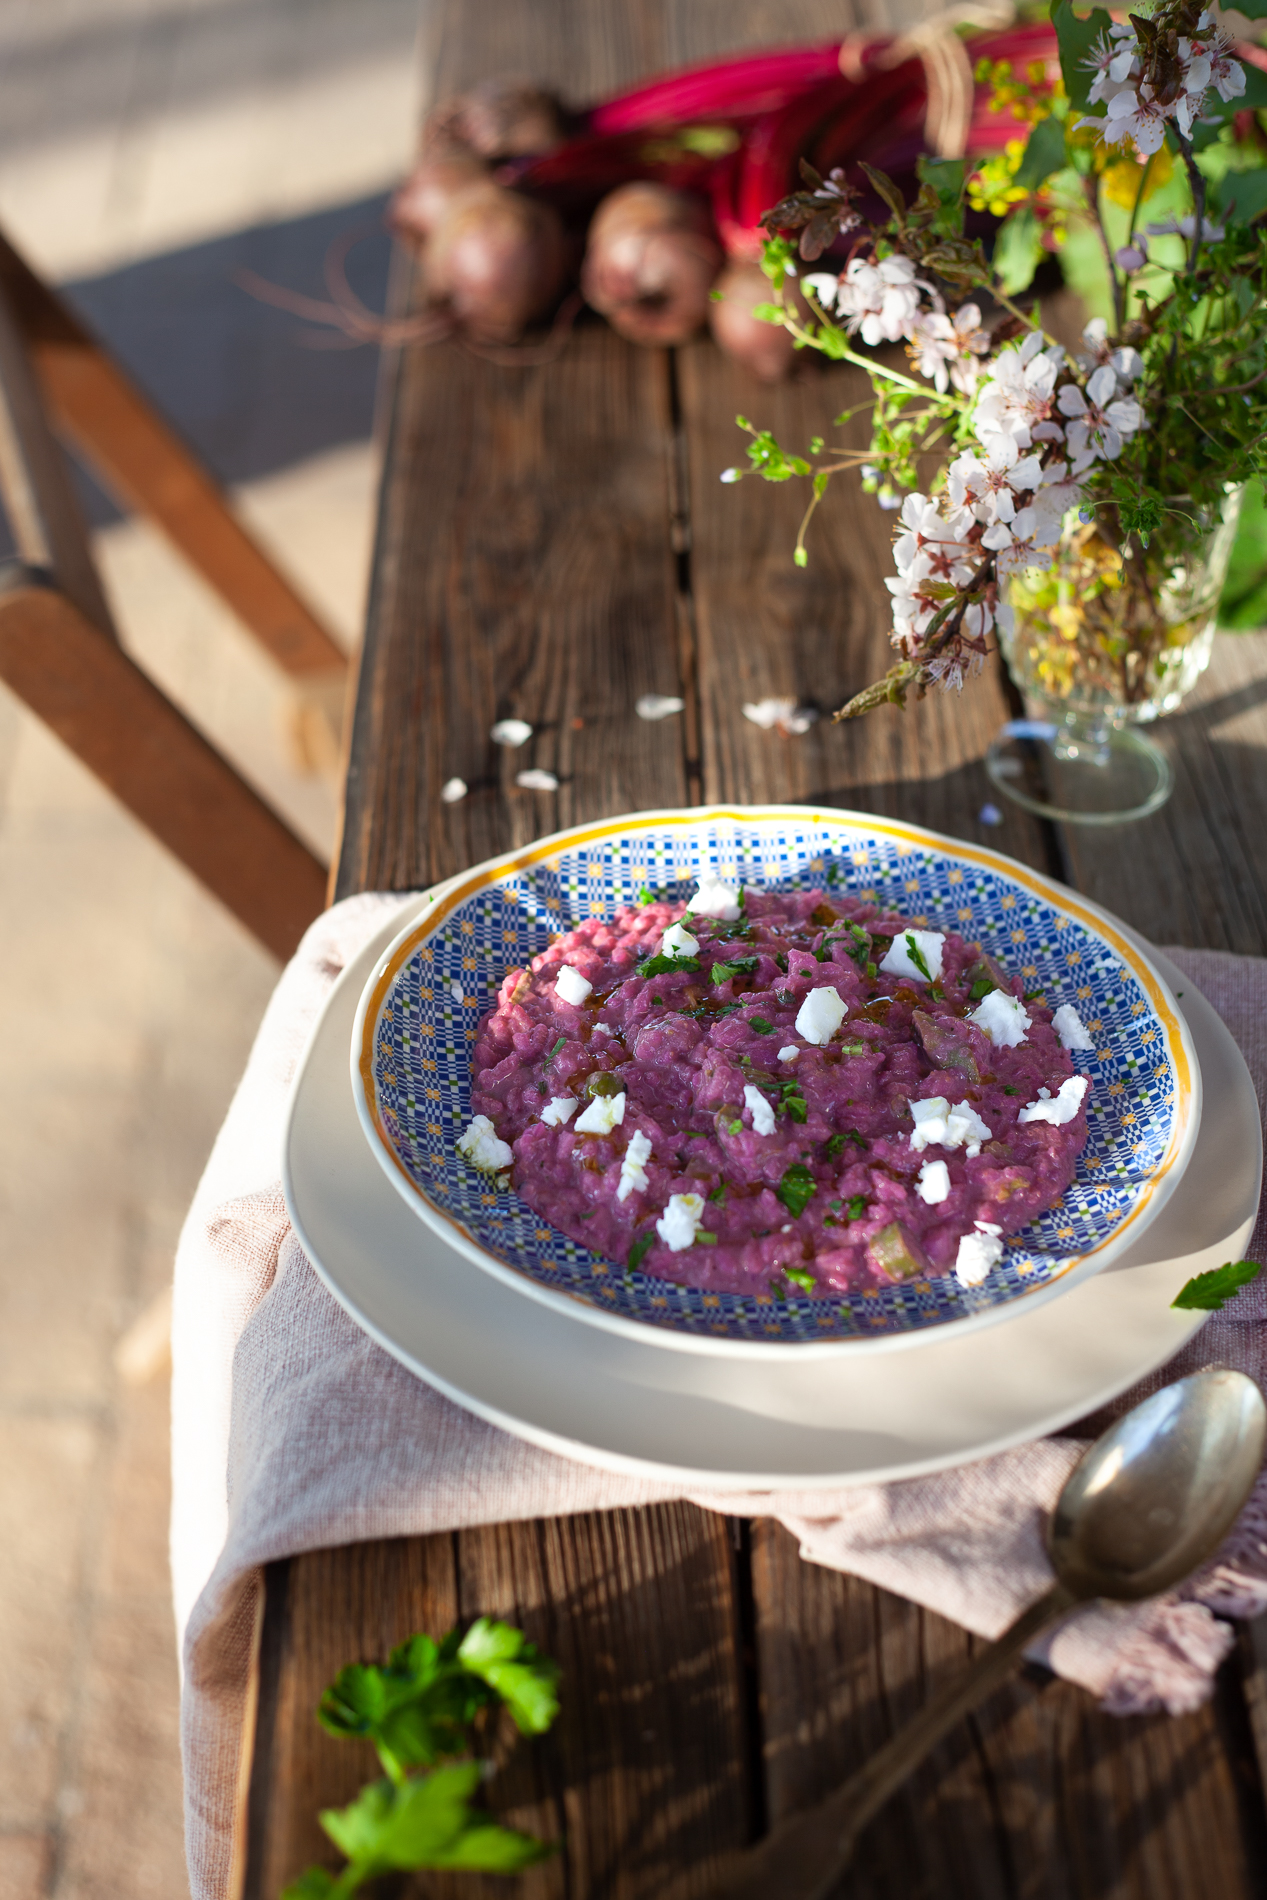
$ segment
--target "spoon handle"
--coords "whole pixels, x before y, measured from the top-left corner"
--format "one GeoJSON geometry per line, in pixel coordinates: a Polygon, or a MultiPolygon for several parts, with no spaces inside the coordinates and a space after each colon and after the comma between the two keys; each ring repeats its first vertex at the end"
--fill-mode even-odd
{"type": "Polygon", "coordinates": [[[1071,1607],[1076,1599],[1058,1583],[1035,1602],[958,1677],[943,1686],[910,1721],[869,1759],[867,1765],[817,1807],[788,1817],[757,1846],[733,1858],[707,1900],[768,1900],[776,1892],[782,1900],[827,1900],[849,1859],[859,1833],[944,1735],[1007,1677],[1016,1658],[1047,1623],[1071,1607]]]}

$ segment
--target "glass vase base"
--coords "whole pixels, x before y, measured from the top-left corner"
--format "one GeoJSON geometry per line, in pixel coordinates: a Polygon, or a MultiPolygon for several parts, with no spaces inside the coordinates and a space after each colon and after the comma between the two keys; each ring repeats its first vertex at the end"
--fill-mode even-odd
{"type": "Polygon", "coordinates": [[[1070,715],[1059,721],[1028,719],[1010,721],[993,740],[985,758],[990,779],[1008,798],[1041,817],[1061,822],[1092,825],[1120,824],[1152,815],[1166,802],[1173,788],[1173,772],[1161,748],[1135,728],[1070,715]]]}

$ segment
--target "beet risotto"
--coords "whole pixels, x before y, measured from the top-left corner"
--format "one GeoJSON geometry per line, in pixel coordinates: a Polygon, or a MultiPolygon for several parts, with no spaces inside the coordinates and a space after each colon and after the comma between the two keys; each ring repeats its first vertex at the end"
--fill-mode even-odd
{"type": "Polygon", "coordinates": [[[1075,1010],[1042,1008],[979,946],[820,890],[787,894],[733,890],[707,876],[690,904],[655,902],[578,926],[523,969],[510,970],[476,1040],[473,1120],[457,1145],[469,1164],[505,1176],[534,1212],[600,1256],[678,1282],[719,1292],[817,1295],[954,1272],[965,1285],[979,1284],[1002,1257],[1003,1240],[1061,1199],[1086,1139],[1085,1080],[1069,1055],[1092,1044],[1075,1010]]]}

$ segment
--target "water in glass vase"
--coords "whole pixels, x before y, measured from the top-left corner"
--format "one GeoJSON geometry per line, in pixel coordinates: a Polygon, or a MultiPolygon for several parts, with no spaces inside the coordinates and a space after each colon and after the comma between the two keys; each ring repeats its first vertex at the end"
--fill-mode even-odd
{"type": "Polygon", "coordinates": [[[1209,662],[1218,603],[1236,530],[1242,491],[1230,490],[1217,514],[1176,498],[1146,546],[1137,535],[1118,536],[1112,510],[1100,509],[1090,523],[1069,515],[1050,569],[1013,574],[1008,583],[1011,626],[1001,616],[999,638],[1007,666],[1026,703],[1027,719],[1010,722],[990,748],[986,763],[993,781],[1009,796],[1042,815],[1082,823],[1117,823],[1154,812],[1169,795],[1173,780],[1165,754],[1137,728],[1175,709],[1209,662]]]}

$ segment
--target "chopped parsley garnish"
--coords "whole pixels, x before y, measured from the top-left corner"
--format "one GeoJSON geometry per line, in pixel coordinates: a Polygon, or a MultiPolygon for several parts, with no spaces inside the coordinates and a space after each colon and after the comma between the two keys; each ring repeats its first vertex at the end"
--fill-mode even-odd
{"type": "Polygon", "coordinates": [[[813,1196],[816,1184],[810,1170],[801,1163],[794,1163],[786,1170],[775,1195],[795,1218],[799,1217],[813,1196]]]}
{"type": "Polygon", "coordinates": [[[631,1272],[637,1269],[654,1242],[654,1233],[648,1232],[638,1237],[631,1246],[627,1263],[627,1272],[631,1272]]]}
{"type": "Polygon", "coordinates": [[[993,980],[987,977],[979,979],[971,986],[970,995],[971,1001],[979,1001],[986,995],[993,992],[997,987],[993,980]]]}
{"type": "Polygon", "coordinates": [[[724,1206],[726,1202],[726,1188],[724,1183],[720,1183],[708,1195],[709,1202],[724,1206]]]}
{"type": "Polygon", "coordinates": [[[788,1267],[783,1269],[784,1277],[807,1294],[815,1291],[817,1287],[817,1282],[814,1274],[804,1267],[788,1267]]]}
{"type": "Polygon", "coordinates": [[[829,1157],[838,1156],[843,1150],[846,1141],[850,1141],[863,1148],[866,1148],[866,1139],[857,1130],[834,1134],[826,1144],[826,1152],[829,1157]]]}
{"type": "Polygon", "coordinates": [[[834,1212],[840,1210],[842,1206],[842,1200],[838,1198],[829,1201],[828,1205],[834,1212]]]}
{"type": "Polygon", "coordinates": [[[813,953],[817,962],[824,963],[831,960],[831,953],[825,942],[820,948],[816,949],[813,953]]]}
{"type": "Polygon", "coordinates": [[[865,1197],[861,1195],[851,1197],[844,1210],[846,1219],[850,1221],[860,1218],[865,1211],[866,1207],[865,1197]]]}
{"type": "Polygon", "coordinates": [[[841,1053],[850,1056],[868,1053],[869,1045],[864,1042],[852,1042],[841,1044],[841,1053]]]}
{"type": "Polygon", "coordinates": [[[566,1039],[566,1035],[561,1035],[551,1049],[547,1059],[552,1059],[564,1046],[566,1039]]]}
{"type": "Polygon", "coordinates": [[[743,1131],[743,1125],[741,1117],[727,1121],[724,1125],[731,1135],[736,1135],[743,1131]]]}
{"type": "Polygon", "coordinates": [[[800,1085],[795,1079],[781,1084],[781,1100],[779,1106],[798,1124],[806,1123],[808,1114],[808,1107],[800,1085]]]}
{"type": "Polygon", "coordinates": [[[788,969],[788,960],[785,952],[777,952],[775,955],[775,960],[781,970],[786,973],[788,969]]]}
{"type": "Polygon", "coordinates": [[[1015,1096],[1020,1092],[1017,1088],[1011,1085],[1003,1085],[1003,1092],[1010,1096],[1015,1096]]]}
{"type": "Polygon", "coordinates": [[[694,972],[699,970],[700,964],[698,957],[666,955],[661,953],[654,955],[638,966],[637,974],[646,978],[681,972],[694,972]]]}
{"type": "Polygon", "coordinates": [[[697,1229],[695,1236],[695,1241],[702,1244],[713,1245],[717,1243],[717,1234],[701,1229],[697,1229]]]}
{"type": "Polygon", "coordinates": [[[853,941],[846,945],[847,954],[861,967],[866,967],[869,973],[874,973],[868,962],[871,945],[870,934],[855,923],[850,925],[850,935],[853,941]]]}
{"type": "Polygon", "coordinates": [[[655,893],[645,884],[639,888],[637,895],[637,902],[642,906],[650,905],[655,899],[655,893]]]}
{"type": "Polygon", "coordinates": [[[771,1291],[774,1298],[779,1304],[786,1304],[786,1295],[781,1285],[777,1282],[773,1282],[771,1286],[771,1291]]]}
{"type": "Polygon", "coordinates": [[[774,1026],[767,1020],[758,1016],[746,1019],[747,1025],[756,1033],[763,1035],[773,1033],[774,1026]]]}
{"type": "Polygon", "coordinates": [[[692,1139],[706,1139],[710,1136],[707,1131],[686,1131],[685,1138],[692,1139]]]}
{"type": "Polygon", "coordinates": [[[837,861],[832,861],[827,868],[826,876],[826,880],[829,885],[834,884],[837,880],[839,873],[839,865],[837,861]]]}
{"type": "Polygon", "coordinates": [[[865,966],[865,972],[868,978],[875,979],[878,974],[878,965],[874,962],[869,961],[865,966]]]}
{"type": "Polygon", "coordinates": [[[907,951],[911,961],[919,972],[929,983],[933,982],[931,971],[923,954],[916,943],[913,932],[906,932],[905,937],[907,951]]]}
{"type": "Polygon", "coordinates": [[[1171,1304],[1173,1308],[1208,1311],[1221,1310],[1226,1300],[1237,1295],[1242,1288],[1254,1280],[1262,1270],[1260,1263],[1245,1260],[1226,1263],[1219,1268],[1201,1273],[1188,1280],[1171,1304]]]}
{"type": "Polygon", "coordinates": [[[1023,1000],[1028,1001],[1034,1000],[1041,1001],[1044,997],[1046,993],[1042,990],[1025,991],[1023,1000]]]}
{"type": "MultiPolygon", "coordinates": [[[[757,968],[758,960],[755,956],[715,962],[711,971],[712,982],[716,985],[723,983],[740,974],[749,973],[757,968]]],[[[698,968],[698,962],[693,962],[692,967],[698,968]]]]}

